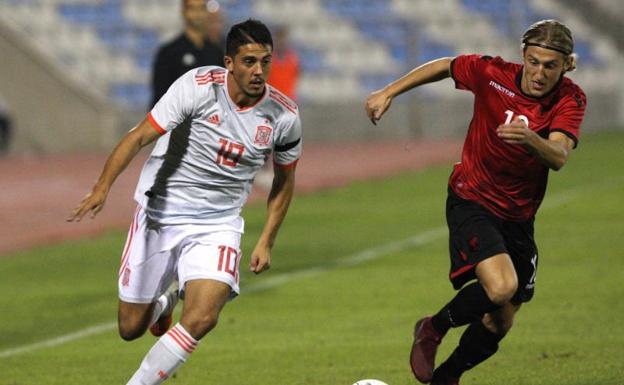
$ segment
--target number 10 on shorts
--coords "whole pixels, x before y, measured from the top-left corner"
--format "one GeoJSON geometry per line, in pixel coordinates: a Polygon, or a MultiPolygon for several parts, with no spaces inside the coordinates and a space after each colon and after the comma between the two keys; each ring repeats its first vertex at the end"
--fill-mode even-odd
{"type": "Polygon", "coordinates": [[[238,250],[228,246],[222,245],[218,247],[219,251],[219,257],[217,269],[220,271],[223,271],[233,276],[237,283],[239,278],[238,269],[238,265],[240,261],[240,254],[238,250]]]}

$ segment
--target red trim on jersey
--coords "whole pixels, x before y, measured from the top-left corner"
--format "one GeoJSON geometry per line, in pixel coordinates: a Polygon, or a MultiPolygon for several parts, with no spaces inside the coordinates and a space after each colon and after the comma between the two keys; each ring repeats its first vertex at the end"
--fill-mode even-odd
{"type": "Polygon", "coordinates": [[[204,74],[196,74],[195,77],[198,80],[206,78],[214,78],[223,77],[226,71],[224,70],[212,70],[204,74]]]}
{"type": "Polygon", "coordinates": [[[451,273],[450,275],[450,279],[453,279],[462,274],[472,269],[476,264],[471,264],[464,266],[456,271],[451,273]]]}
{"type": "Polygon", "coordinates": [[[225,70],[212,70],[203,75],[197,74],[195,76],[196,83],[199,85],[203,85],[207,84],[212,83],[224,84],[225,78],[225,70]]]}
{"type": "Polygon", "coordinates": [[[147,117],[149,121],[152,125],[156,131],[157,131],[162,135],[166,134],[168,132],[160,126],[156,121],[153,116],[151,112],[150,111],[147,115],[147,117]]]}
{"type": "Polygon", "coordinates": [[[294,113],[296,113],[297,106],[291,101],[285,95],[273,88],[270,89],[269,97],[277,102],[281,105],[285,107],[289,110],[294,113]]]}
{"type": "Polygon", "coordinates": [[[141,207],[137,205],[132,223],[131,222],[130,230],[126,244],[121,258],[120,267],[118,275],[120,276],[124,270],[125,266],[127,265],[127,261],[131,244],[135,233],[138,228],[138,215],[141,207]]]}
{"type": "Polygon", "coordinates": [[[299,160],[299,159],[287,164],[280,164],[274,161],[274,165],[282,169],[286,169],[285,170],[293,168],[296,166],[299,160]]]}

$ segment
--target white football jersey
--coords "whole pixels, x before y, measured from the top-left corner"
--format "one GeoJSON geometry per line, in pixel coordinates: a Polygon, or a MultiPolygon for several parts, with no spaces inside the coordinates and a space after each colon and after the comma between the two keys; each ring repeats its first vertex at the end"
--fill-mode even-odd
{"type": "Polygon", "coordinates": [[[218,224],[227,223],[238,217],[251,189],[255,175],[272,152],[275,164],[284,167],[294,166],[301,155],[302,147],[302,132],[297,104],[267,84],[263,97],[253,106],[242,109],[233,102],[227,92],[227,69],[208,65],[191,70],[174,82],[167,92],[157,103],[147,117],[157,131],[162,133],[142,170],[135,194],[136,201],[144,207],[149,220],[162,225],[177,224],[218,224]]]}

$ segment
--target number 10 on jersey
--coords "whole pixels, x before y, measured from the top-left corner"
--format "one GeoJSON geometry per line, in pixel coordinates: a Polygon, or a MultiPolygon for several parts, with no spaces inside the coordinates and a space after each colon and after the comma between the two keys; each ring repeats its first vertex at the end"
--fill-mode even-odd
{"type": "Polygon", "coordinates": [[[241,144],[233,142],[223,138],[219,139],[220,148],[217,154],[217,163],[230,167],[235,167],[238,163],[243,154],[245,147],[241,144]]]}

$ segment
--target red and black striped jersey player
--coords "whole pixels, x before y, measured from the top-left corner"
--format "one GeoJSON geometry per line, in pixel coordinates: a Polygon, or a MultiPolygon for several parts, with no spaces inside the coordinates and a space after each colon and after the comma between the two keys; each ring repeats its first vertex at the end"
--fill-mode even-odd
{"type": "Polygon", "coordinates": [[[576,68],[573,37],[568,27],[556,20],[543,20],[530,26],[522,36],[522,64],[508,62],[501,58],[481,55],[460,55],[454,58],[441,58],[422,65],[368,97],[365,111],[375,124],[389,108],[394,97],[413,88],[450,77],[454,80],[456,88],[471,91],[474,95],[473,115],[465,140],[460,162],[455,165],[449,180],[446,208],[451,265],[449,277],[458,294],[438,312],[416,322],[410,360],[413,373],[420,382],[438,385],[458,384],[463,373],[491,356],[498,350],[499,344],[511,327],[515,316],[522,304],[531,300],[534,292],[538,256],[534,238],[534,218],[544,196],[549,170],[559,170],[567,163],[571,150],[576,147],[586,105],[585,93],[564,74],[576,68]],[[448,329],[468,325],[456,348],[447,360],[435,368],[436,351],[448,329]]]}

